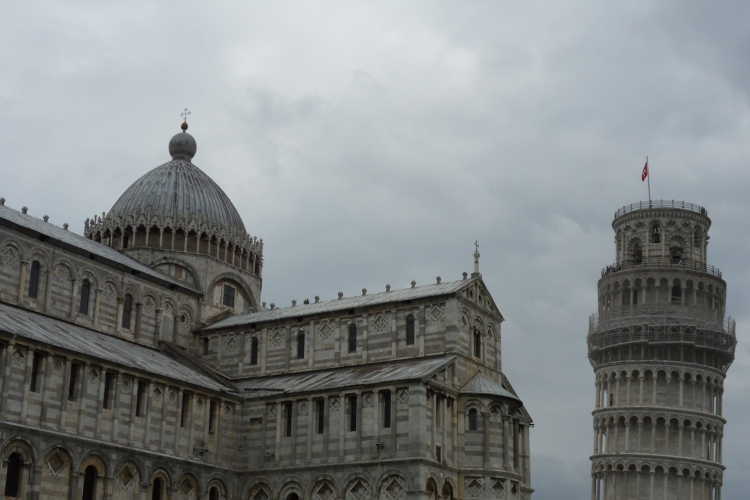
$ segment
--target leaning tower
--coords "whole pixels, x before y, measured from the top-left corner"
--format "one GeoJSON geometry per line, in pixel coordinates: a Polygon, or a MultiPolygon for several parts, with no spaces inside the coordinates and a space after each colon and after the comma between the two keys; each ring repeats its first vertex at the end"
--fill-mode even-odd
{"type": "Polygon", "coordinates": [[[726,283],[718,269],[708,264],[707,252],[708,232],[711,222],[705,208],[684,202],[652,201],[626,206],[616,211],[612,225],[615,233],[616,260],[603,269],[598,284],[598,312],[589,319],[588,356],[595,372],[594,442],[592,460],[592,500],[720,500],[723,471],[722,442],[725,421],[722,415],[723,380],[734,358],[736,342],[734,321],[725,317],[726,283]]]}

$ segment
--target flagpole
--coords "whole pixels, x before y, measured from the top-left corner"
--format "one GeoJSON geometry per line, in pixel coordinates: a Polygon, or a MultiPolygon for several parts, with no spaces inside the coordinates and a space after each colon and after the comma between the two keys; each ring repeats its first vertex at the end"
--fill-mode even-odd
{"type": "MultiPolygon", "coordinates": [[[[647,170],[647,173],[648,189],[649,203],[649,207],[651,207],[651,203],[650,186],[650,169],[647,170]]],[[[648,155],[646,158],[646,163],[648,169],[648,167],[648,155]]]]}

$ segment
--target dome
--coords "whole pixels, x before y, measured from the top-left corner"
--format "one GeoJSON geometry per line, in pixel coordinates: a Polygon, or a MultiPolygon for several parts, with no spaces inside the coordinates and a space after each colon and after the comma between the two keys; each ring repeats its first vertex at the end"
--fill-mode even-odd
{"type": "Polygon", "coordinates": [[[153,169],[132,184],[120,197],[111,209],[110,214],[114,216],[127,216],[135,214],[144,214],[151,216],[182,218],[189,220],[200,219],[228,230],[245,232],[245,226],[238,212],[224,191],[206,174],[190,162],[197,151],[197,143],[191,135],[184,131],[175,135],[169,142],[169,151],[173,159],[153,169]]]}

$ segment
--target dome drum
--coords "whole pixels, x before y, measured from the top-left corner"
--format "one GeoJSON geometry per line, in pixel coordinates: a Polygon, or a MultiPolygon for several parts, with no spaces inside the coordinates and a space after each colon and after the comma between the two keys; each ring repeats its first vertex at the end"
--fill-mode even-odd
{"type": "Polygon", "coordinates": [[[170,215],[164,218],[150,217],[142,211],[139,215],[115,216],[112,213],[86,220],[84,234],[88,238],[120,250],[131,248],[147,248],[176,251],[201,255],[207,255],[247,272],[260,276],[262,271],[263,255],[263,241],[244,232],[218,227],[210,221],[191,220],[183,214],[174,217],[170,215]]]}

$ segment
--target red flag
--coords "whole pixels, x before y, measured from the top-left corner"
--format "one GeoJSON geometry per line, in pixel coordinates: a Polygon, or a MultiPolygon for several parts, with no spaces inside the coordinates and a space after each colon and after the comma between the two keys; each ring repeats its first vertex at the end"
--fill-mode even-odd
{"type": "Polygon", "coordinates": [[[642,173],[642,181],[645,181],[648,175],[648,160],[647,160],[644,166],[642,173]]]}

